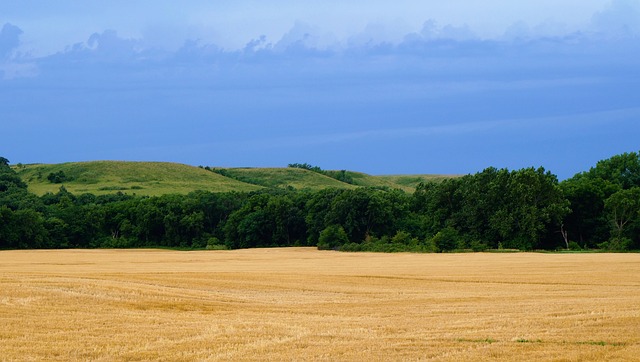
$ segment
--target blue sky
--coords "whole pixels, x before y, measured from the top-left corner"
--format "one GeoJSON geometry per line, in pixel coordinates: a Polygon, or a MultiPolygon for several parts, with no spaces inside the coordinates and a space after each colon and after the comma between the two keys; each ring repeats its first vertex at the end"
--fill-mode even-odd
{"type": "Polygon", "coordinates": [[[328,169],[350,169],[374,174],[425,173],[463,174],[477,172],[489,166],[513,169],[543,166],[563,179],[592,166],[599,160],[622,152],[637,151],[640,132],[640,0],[492,1],[368,1],[366,6],[354,1],[190,1],[182,3],[162,0],[62,1],[26,0],[0,6],[0,118],[3,132],[0,154],[15,163],[50,163],[103,159],[172,161],[195,165],[267,167],[307,162],[328,169]]]}

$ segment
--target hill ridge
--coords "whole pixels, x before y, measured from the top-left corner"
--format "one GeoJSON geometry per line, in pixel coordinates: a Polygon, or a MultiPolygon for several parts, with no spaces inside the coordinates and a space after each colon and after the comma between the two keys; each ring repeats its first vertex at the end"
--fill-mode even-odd
{"type": "Polygon", "coordinates": [[[74,161],[50,164],[44,163],[18,164],[13,167],[32,192],[41,195],[48,192],[56,193],[62,185],[72,193],[80,193],[106,194],[120,192],[145,196],[150,196],[173,193],[184,194],[198,190],[217,192],[247,192],[267,188],[307,189],[316,190],[327,188],[337,188],[378,187],[397,188],[411,193],[419,182],[430,181],[437,181],[453,176],[441,175],[389,175],[375,176],[360,172],[346,171],[354,182],[347,183],[323,174],[304,169],[288,167],[205,167],[167,161],[137,161],[95,160],[93,161],[74,161]]]}

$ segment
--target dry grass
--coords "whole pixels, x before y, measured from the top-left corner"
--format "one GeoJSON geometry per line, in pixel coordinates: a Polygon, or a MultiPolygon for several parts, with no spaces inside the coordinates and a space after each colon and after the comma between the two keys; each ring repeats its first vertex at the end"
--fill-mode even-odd
{"type": "Polygon", "coordinates": [[[186,252],[137,250],[0,251],[0,360],[118,360],[225,361],[250,360],[455,360],[544,360],[567,361],[592,360],[636,360],[640,354],[640,254],[459,254],[441,255],[340,253],[303,248],[229,251],[186,252]]]}

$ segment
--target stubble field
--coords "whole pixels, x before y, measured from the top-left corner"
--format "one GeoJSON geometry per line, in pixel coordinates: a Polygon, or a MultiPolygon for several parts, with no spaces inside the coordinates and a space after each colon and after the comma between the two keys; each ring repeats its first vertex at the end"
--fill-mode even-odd
{"type": "Polygon", "coordinates": [[[390,254],[342,253],[304,248],[188,252],[149,250],[1,251],[0,260],[0,361],[48,360],[160,360],[183,361],[293,360],[362,361],[395,360],[543,360],[566,361],[593,360],[637,360],[640,355],[640,254],[547,254],[525,253],[503,254],[390,254]]]}

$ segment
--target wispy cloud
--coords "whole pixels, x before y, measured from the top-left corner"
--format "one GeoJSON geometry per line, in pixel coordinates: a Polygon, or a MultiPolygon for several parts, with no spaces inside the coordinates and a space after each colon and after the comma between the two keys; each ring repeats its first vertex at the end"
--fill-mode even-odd
{"type": "MultiPolygon", "coordinates": [[[[505,27],[501,35],[494,37],[482,36],[469,24],[443,23],[428,17],[416,28],[398,25],[382,21],[370,22],[357,31],[339,35],[325,25],[295,20],[290,27],[279,35],[264,36],[257,29],[255,35],[244,39],[242,46],[229,48],[205,38],[188,38],[188,32],[184,33],[183,45],[178,51],[165,48],[152,32],[145,31],[133,37],[120,29],[105,30],[88,35],[84,41],[67,45],[67,49],[58,51],[54,58],[59,59],[64,55],[78,61],[80,55],[90,58],[127,64],[152,61],[170,65],[175,56],[184,54],[185,48],[190,47],[192,56],[210,54],[212,49],[216,49],[216,61],[226,60],[236,62],[250,58],[299,57],[353,56],[358,54],[405,56],[411,54],[430,57],[437,56],[457,56],[489,54],[500,55],[513,54],[517,51],[535,52],[545,49],[550,52],[556,51],[561,47],[613,40],[636,39],[640,34],[640,4],[633,0],[614,0],[611,5],[595,13],[581,28],[567,27],[549,20],[536,24],[530,24],[521,20],[505,27]]],[[[0,58],[11,56],[21,44],[20,36],[24,34],[22,29],[7,22],[0,33],[0,58]]],[[[49,57],[45,56],[30,60],[48,61],[49,57]]],[[[145,7],[137,6],[135,11],[139,11],[145,7]]]]}
{"type": "MultiPolygon", "coordinates": [[[[82,153],[87,158],[168,159],[197,164],[212,164],[206,160],[214,155],[246,164],[269,159],[278,164],[292,161],[291,157],[310,157],[303,162],[343,159],[345,154],[376,167],[370,156],[400,168],[409,153],[438,154],[438,147],[446,148],[453,158],[475,157],[466,167],[492,164],[507,157],[514,163],[553,148],[543,142],[559,141],[554,153],[570,153],[576,146],[603,153],[629,144],[635,130],[630,118],[639,116],[636,97],[640,88],[640,33],[637,1],[617,0],[596,12],[579,8],[580,22],[541,14],[510,22],[502,18],[503,28],[488,37],[486,28],[467,20],[482,6],[497,6],[498,2],[467,2],[458,19],[442,17],[452,5],[403,0],[404,9],[430,9],[412,12],[410,21],[371,11],[354,26],[338,25],[328,16],[293,16],[273,12],[260,21],[255,13],[245,18],[237,3],[224,3],[220,15],[202,11],[193,21],[194,9],[211,9],[206,1],[191,2],[169,18],[178,29],[166,47],[161,32],[153,34],[163,23],[141,29],[99,22],[82,37],[52,52],[24,51],[38,44],[31,35],[36,21],[2,25],[0,44],[0,119],[9,120],[3,131],[10,135],[0,148],[32,156],[18,157],[21,162],[67,161],[82,153]],[[239,28],[235,47],[219,40],[231,31],[220,27],[232,23],[239,28]],[[593,141],[593,130],[610,130],[610,140],[593,141]],[[208,26],[205,19],[221,19],[225,14],[229,19],[208,26]],[[285,20],[274,25],[268,20],[283,16],[285,20]],[[43,156],[38,149],[57,150],[43,156]],[[571,138],[573,143],[561,144],[562,137],[571,138]]],[[[499,6],[555,9],[566,2],[541,1],[499,6]]],[[[157,2],[138,1],[134,13],[140,14],[157,2]]],[[[569,2],[598,10],[599,0],[569,2]]],[[[338,17],[355,10],[348,4],[331,0],[333,5],[347,7],[338,17]]],[[[375,9],[385,9],[387,2],[375,1],[375,9]]],[[[36,10],[34,14],[47,17],[48,11],[36,10]]]]}
{"type": "Polygon", "coordinates": [[[13,52],[20,44],[20,36],[23,32],[20,28],[16,26],[9,23],[5,23],[0,31],[0,59],[5,59],[10,58],[13,52]]]}
{"type": "Polygon", "coordinates": [[[453,140],[458,139],[464,136],[472,135],[481,139],[489,135],[495,136],[499,134],[520,139],[530,137],[535,137],[546,134],[546,137],[551,138],[564,135],[568,132],[578,136],[583,130],[613,128],[628,124],[629,120],[640,118],[640,108],[626,108],[605,111],[555,116],[509,119],[485,121],[448,121],[441,125],[418,127],[393,127],[373,129],[362,129],[357,131],[280,137],[276,134],[267,134],[255,135],[250,139],[245,139],[240,135],[234,139],[189,145],[185,144],[179,147],[194,147],[201,150],[216,148],[222,149],[234,146],[253,151],[280,148],[317,147],[359,141],[369,142],[375,144],[397,143],[409,139],[416,139],[428,142],[435,138],[447,138],[453,140]]]}
{"type": "Polygon", "coordinates": [[[590,30],[597,32],[600,36],[617,37],[636,37],[640,36],[640,2],[633,0],[613,0],[610,6],[603,10],[595,13],[592,18],[590,30]]]}

